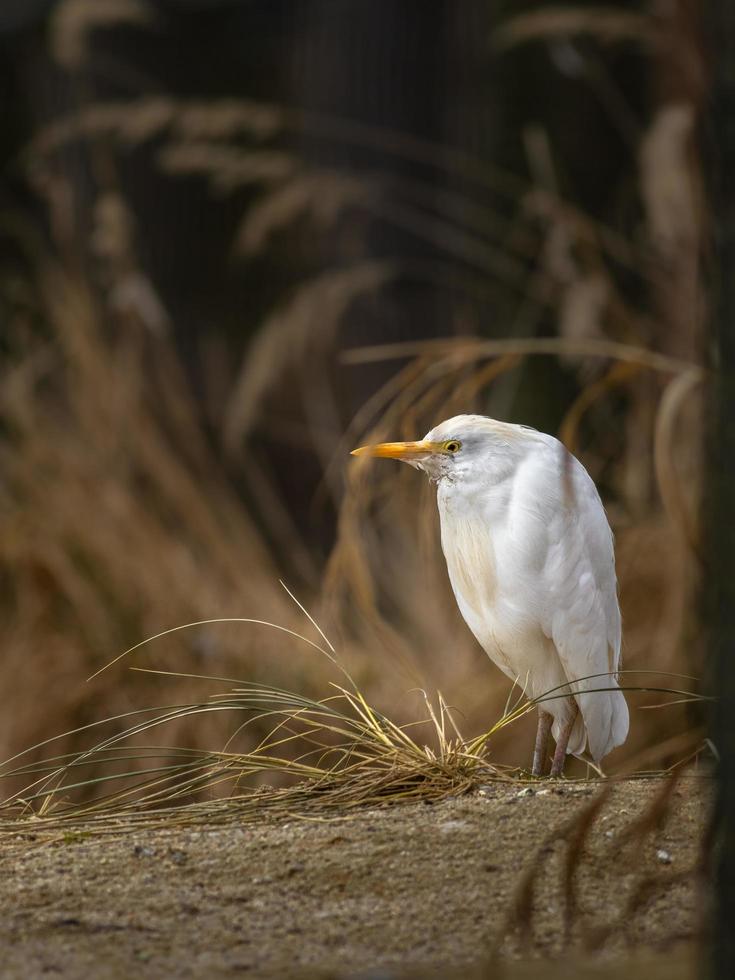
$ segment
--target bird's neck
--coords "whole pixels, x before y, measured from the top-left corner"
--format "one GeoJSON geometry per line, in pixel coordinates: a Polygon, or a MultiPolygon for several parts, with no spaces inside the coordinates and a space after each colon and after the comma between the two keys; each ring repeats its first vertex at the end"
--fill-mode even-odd
{"type": "Polygon", "coordinates": [[[437,501],[441,519],[453,521],[460,520],[466,521],[481,520],[486,524],[503,517],[510,503],[515,465],[502,464],[489,470],[483,469],[464,474],[453,480],[440,480],[437,486],[437,501]]]}

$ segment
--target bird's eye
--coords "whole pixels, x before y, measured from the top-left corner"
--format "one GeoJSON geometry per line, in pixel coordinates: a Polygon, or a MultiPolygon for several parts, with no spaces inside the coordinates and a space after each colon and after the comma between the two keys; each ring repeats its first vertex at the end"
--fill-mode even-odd
{"type": "Polygon", "coordinates": [[[456,440],[450,440],[444,443],[444,448],[445,452],[452,454],[457,453],[461,447],[461,443],[456,440]]]}

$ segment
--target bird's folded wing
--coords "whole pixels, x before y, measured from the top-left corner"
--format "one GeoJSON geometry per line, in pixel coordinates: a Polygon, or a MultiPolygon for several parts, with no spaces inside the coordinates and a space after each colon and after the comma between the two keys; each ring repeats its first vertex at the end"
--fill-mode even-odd
{"type": "Polygon", "coordinates": [[[548,549],[543,573],[545,602],[542,611],[542,629],[554,644],[579,705],[584,719],[591,755],[598,760],[626,738],[628,727],[628,713],[624,698],[618,687],[616,675],[620,665],[621,625],[617,594],[612,535],[602,506],[593,487],[594,497],[585,493],[578,494],[573,507],[558,509],[548,523],[548,549]]]}

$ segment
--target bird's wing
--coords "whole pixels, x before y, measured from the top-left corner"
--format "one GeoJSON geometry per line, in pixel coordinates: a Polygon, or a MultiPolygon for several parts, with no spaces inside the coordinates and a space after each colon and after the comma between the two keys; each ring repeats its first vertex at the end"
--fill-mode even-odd
{"type": "Polygon", "coordinates": [[[577,697],[587,732],[590,750],[595,759],[599,759],[626,738],[628,727],[627,707],[615,675],[620,666],[621,624],[617,593],[612,533],[594,483],[580,464],[569,455],[558,487],[559,493],[546,514],[547,548],[542,572],[544,598],[540,608],[541,628],[554,644],[567,677],[576,683],[571,686],[577,697]]]}

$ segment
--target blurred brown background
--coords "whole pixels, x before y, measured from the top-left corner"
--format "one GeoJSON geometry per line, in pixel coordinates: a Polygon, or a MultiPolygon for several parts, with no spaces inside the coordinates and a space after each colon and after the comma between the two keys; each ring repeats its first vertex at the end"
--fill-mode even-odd
{"type": "MultiPolygon", "coordinates": [[[[260,618],[317,636],[277,581],[282,577],[315,616],[372,704],[402,723],[426,714],[418,689],[442,691],[467,735],[485,730],[501,715],[510,691],[461,622],[446,579],[431,488],[407,467],[357,465],[347,450],[371,437],[417,437],[451,413],[477,411],[559,434],[580,457],[600,487],[617,539],[626,668],[652,671],[627,683],[692,687],[661,672],[704,674],[695,598],[701,558],[698,525],[706,308],[701,268],[708,227],[698,146],[707,85],[696,2],[543,5],[496,0],[5,0],[0,9],[2,130],[0,293],[0,754],[3,758],[55,734],[136,708],[207,698],[207,682],[131,673],[127,665],[262,681],[320,697],[340,675],[308,645],[264,626],[207,625],[165,637],[86,684],[84,679],[133,643],[181,623],[221,617],[260,618]]],[[[692,707],[643,710],[670,697],[631,692],[632,737],[608,763],[612,769],[646,746],[662,746],[655,765],[670,763],[667,741],[700,721],[692,707]]],[[[220,747],[241,721],[224,713],[188,718],[165,737],[182,745],[220,747]]],[[[507,764],[525,763],[534,722],[530,719],[499,734],[492,756],[507,764]]]]}

